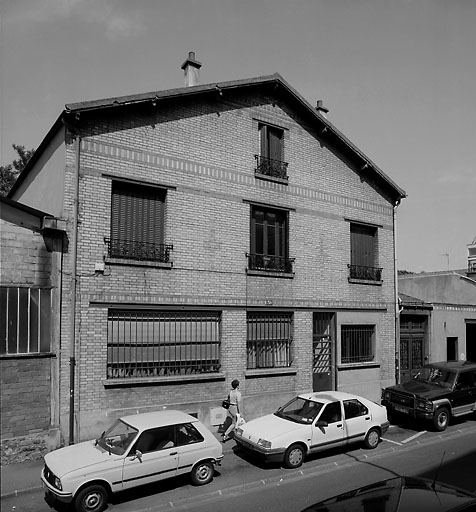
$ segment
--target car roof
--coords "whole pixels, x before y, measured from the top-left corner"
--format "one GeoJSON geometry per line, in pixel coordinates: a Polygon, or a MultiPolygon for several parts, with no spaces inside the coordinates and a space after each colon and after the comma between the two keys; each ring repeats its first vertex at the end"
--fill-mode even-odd
{"type": "Polygon", "coordinates": [[[359,399],[362,397],[344,392],[338,391],[324,391],[322,392],[317,392],[300,394],[299,397],[323,403],[327,403],[336,401],[341,400],[355,399],[359,399]]]}
{"type": "Polygon", "coordinates": [[[158,411],[125,416],[121,417],[121,420],[130,425],[140,430],[148,428],[187,423],[199,421],[198,419],[184,412],[175,410],[161,410],[163,411],[158,411]]]}
{"type": "Polygon", "coordinates": [[[458,370],[462,371],[467,370],[476,370],[476,362],[466,361],[442,361],[440,362],[429,363],[424,366],[433,366],[438,368],[456,371],[458,370]]]}

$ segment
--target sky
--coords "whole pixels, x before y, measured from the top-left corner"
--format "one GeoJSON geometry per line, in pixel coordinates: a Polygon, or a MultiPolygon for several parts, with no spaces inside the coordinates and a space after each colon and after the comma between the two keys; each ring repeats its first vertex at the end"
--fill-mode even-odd
{"type": "Polygon", "coordinates": [[[397,209],[397,268],[413,272],[464,269],[467,265],[467,247],[476,236],[476,0],[0,0],[0,165],[9,164],[16,156],[12,143],[36,149],[67,103],[183,87],[183,72],[180,68],[191,50],[203,65],[199,75],[202,84],[269,75],[277,72],[313,106],[320,99],[329,110],[328,119],[408,195],[397,209]]]}

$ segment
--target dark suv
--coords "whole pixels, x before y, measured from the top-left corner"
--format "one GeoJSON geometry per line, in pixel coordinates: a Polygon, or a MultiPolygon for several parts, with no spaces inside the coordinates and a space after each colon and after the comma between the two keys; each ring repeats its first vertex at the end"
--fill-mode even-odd
{"type": "Polygon", "coordinates": [[[387,409],[388,416],[390,417],[400,414],[418,419],[431,421],[436,431],[442,431],[447,428],[450,418],[464,415],[476,411],[476,362],[438,362],[425,365],[411,381],[398,385],[388,387],[382,390],[382,403],[387,409]]]}

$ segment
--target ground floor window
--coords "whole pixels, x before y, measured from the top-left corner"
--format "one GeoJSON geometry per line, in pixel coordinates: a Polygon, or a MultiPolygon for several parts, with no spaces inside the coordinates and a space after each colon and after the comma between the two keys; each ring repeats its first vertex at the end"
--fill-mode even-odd
{"type": "Polygon", "coordinates": [[[258,312],[247,314],[247,369],[285,367],[289,367],[292,363],[292,313],[276,313],[258,312]]]}
{"type": "Polygon", "coordinates": [[[44,353],[51,351],[51,329],[52,295],[51,289],[20,287],[0,287],[0,355],[10,355],[44,353]]]}
{"type": "Polygon", "coordinates": [[[341,325],[341,364],[348,364],[374,361],[375,355],[375,325],[341,325]]]}
{"type": "Polygon", "coordinates": [[[132,378],[211,373],[220,371],[220,334],[221,312],[186,312],[110,309],[108,315],[107,370],[107,378],[132,378]]]}

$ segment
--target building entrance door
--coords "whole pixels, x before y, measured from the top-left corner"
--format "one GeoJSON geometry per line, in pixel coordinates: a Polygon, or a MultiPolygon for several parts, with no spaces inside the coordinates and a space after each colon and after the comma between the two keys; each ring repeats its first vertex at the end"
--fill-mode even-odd
{"type": "Polygon", "coordinates": [[[426,319],[420,316],[402,316],[400,323],[400,382],[406,382],[410,380],[417,374],[419,369],[424,365],[424,343],[426,319]]]}
{"type": "Polygon", "coordinates": [[[313,316],[313,391],[322,391],[334,389],[333,382],[333,377],[334,369],[333,360],[335,336],[335,326],[334,313],[319,313],[315,312],[313,316]]]}
{"type": "Polygon", "coordinates": [[[476,322],[466,322],[466,360],[476,362],[476,322]]]}

